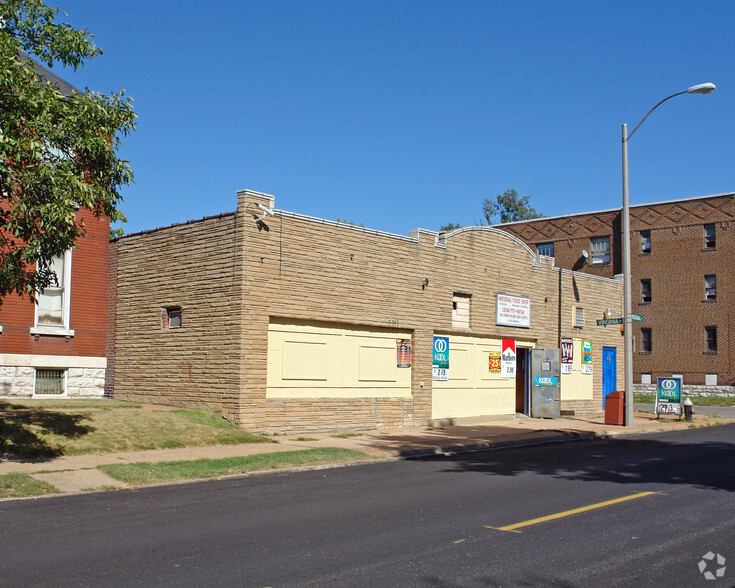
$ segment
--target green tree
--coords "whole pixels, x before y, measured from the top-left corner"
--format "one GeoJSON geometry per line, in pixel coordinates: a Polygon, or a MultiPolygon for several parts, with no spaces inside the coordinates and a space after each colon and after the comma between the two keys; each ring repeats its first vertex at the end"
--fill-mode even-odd
{"type": "Polygon", "coordinates": [[[462,225],[458,223],[451,223],[451,222],[441,226],[440,229],[441,232],[448,232],[457,229],[462,228],[462,225]]]}
{"type": "Polygon", "coordinates": [[[58,9],[50,8],[41,0],[1,0],[0,5],[0,301],[10,293],[27,294],[34,300],[34,292],[57,282],[50,268],[51,259],[74,246],[86,231],[77,219],[76,210],[81,207],[89,208],[96,215],[122,221],[124,217],[117,207],[121,201],[119,189],[133,180],[130,165],[116,156],[122,138],[135,128],[132,100],[123,92],[105,95],[87,90],[83,93],[60,88],[60,80],[37,63],[42,62],[50,68],[57,63],[75,70],[87,60],[102,54],[89,33],[56,21],[58,9]]]}
{"type": "Polygon", "coordinates": [[[495,199],[486,198],[482,205],[483,214],[488,225],[494,224],[493,219],[497,217],[500,223],[503,223],[540,218],[544,215],[542,214],[529,205],[530,196],[519,197],[518,192],[514,189],[506,189],[503,193],[496,195],[495,199]]]}

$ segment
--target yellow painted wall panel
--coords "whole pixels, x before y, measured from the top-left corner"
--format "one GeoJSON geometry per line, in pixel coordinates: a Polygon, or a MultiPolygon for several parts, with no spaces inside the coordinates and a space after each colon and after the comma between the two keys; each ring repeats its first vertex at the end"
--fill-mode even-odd
{"type": "Polygon", "coordinates": [[[591,400],[593,397],[593,374],[581,374],[581,365],[582,347],[580,338],[573,338],[573,353],[572,374],[561,374],[561,397],[562,401],[577,400],[591,400]]]}
{"type": "Polygon", "coordinates": [[[284,340],[282,349],[283,359],[282,363],[283,369],[282,380],[327,380],[327,342],[315,342],[284,340]]]}
{"type": "Polygon", "coordinates": [[[397,367],[395,338],[394,340],[386,341],[387,345],[380,346],[377,344],[380,340],[376,341],[376,344],[370,345],[363,344],[358,346],[358,377],[361,382],[395,382],[397,367]]]}

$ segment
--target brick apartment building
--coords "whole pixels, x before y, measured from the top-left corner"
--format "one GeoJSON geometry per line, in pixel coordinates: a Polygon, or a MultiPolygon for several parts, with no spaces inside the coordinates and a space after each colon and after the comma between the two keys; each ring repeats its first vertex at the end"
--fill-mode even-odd
{"type": "MultiPolygon", "coordinates": [[[[647,384],[659,377],[681,374],[685,385],[696,391],[699,387],[734,386],[735,379],[735,193],[716,195],[631,206],[631,272],[632,312],[643,316],[643,322],[634,322],[634,382],[647,384]]],[[[544,218],[505,224],[497,226],[521,239],[541,255],[553,256],[558,266],[595,275],[609,277],[622,273],[621,209],[544,218]]]]}
{"type": "Polygon", "coordinates": [[[274,209],[274,197],[246,190],[238,192],[238,211],[122,237],[112,242],[111,288],[116,310],[110,328],[115,344],[109,356],[115,398],[208,409],[254,431],[344,430],[404,426],[529,411],[527,356],[529,348],[558,348],[561,337],[574,341],[573,371],[561,376],[561,409],[578,414],[600,412],[605,387],[603,373],[607,369],[613,390],[622,376],[622,338],[618,330],[599,327],[591,319],[609,309],[621,313],[622,280],[563,271],[509,234],[492,227],[472,227],[443,234],[417,229],[407,237],[274,209]],[[433,381],[432,352],[435,335],[449,338],[448,381],[433,381]],[[517,377],[504,378],[493,367],[493,357],[499,361],[502,338],[515,340],[517,377]],[[512,325],[497,313],[503,293],[526,301],[525,324],[512,325]],[[592,364],[582,367],[582,342],[592,346],[592,364]]]}
{"type": "MultiPolygon", "coordinates": [[[[108,268],[110,223],[107,217],[96,217],[85,208],[77,211],[76,221],[85,225],[87,235],[78,241],[78,246],[54,260],[53,267],[58,279],[58,286],[48,288],[37,295],[39,301],[37,305],[27,297],[7,296],[0,306],[0,397],[103,396],[106,370],[108,268]]],[[[73,92],[84,94],[33,60],[33,67],[39,76],[54,84],[63,95],[70,96],[73,92]]],[[[6,203],[0,197],[0,207],[6,203]]]]}

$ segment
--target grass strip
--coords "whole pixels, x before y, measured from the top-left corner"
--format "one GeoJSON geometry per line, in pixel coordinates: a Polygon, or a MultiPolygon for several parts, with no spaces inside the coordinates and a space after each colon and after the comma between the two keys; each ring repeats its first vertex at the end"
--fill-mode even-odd
{"type": "Polygon", "coordinates": [[[82,398],[78,399],[70,398],[33,399],[23,398],[5,398],[0,401],[0,408],[9,409],[25,409],[29,408],[50,410],[73,409],[138,409],[142,407],[142,404],[138,402],[129,402],[100,398],[82,398]]]}
{"type": "Polygon", "coordinates": [[[186,461],[159,462],[155,463],[145,462],[129,464],[110,464],[97,466],[98,468],[115,479],[133,486],[190,479],[209,478],[258,471],[274,470],[295,467],[343,463],[374,458],[362,452],[348,449],[327,447],[295,451],[288,451],[215,459],[208,458],[186,461]]]}
{"type": "Polygon", "coordinates": [[[23,473],[10,473],[0,475],[0,498],[16,498],[42,495],[46,494],[59,493],[59,490],[46,482],[34,479],[30,475],[23,473]]]}
{"type": "MultiPolygon", "coordinates": [[[[689,396],[689,398],[695,406],[717,406],[726,407],[735,405],[735,397],[707,397],[689,396]]],[[[638,403],[655,404],[655,395],[634,394],[634,402],[638,403]]]]}

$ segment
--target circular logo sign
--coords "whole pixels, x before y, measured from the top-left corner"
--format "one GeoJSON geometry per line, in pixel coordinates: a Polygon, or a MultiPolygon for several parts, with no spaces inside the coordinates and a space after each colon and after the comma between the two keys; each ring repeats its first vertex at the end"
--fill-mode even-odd
{"type": "Polygon", "coordinates": [[[443,338],[436,338],[434,342],[434,348],[437,353],[442,353],[446,352],[447,348],[447,340],[443,338]]]}

